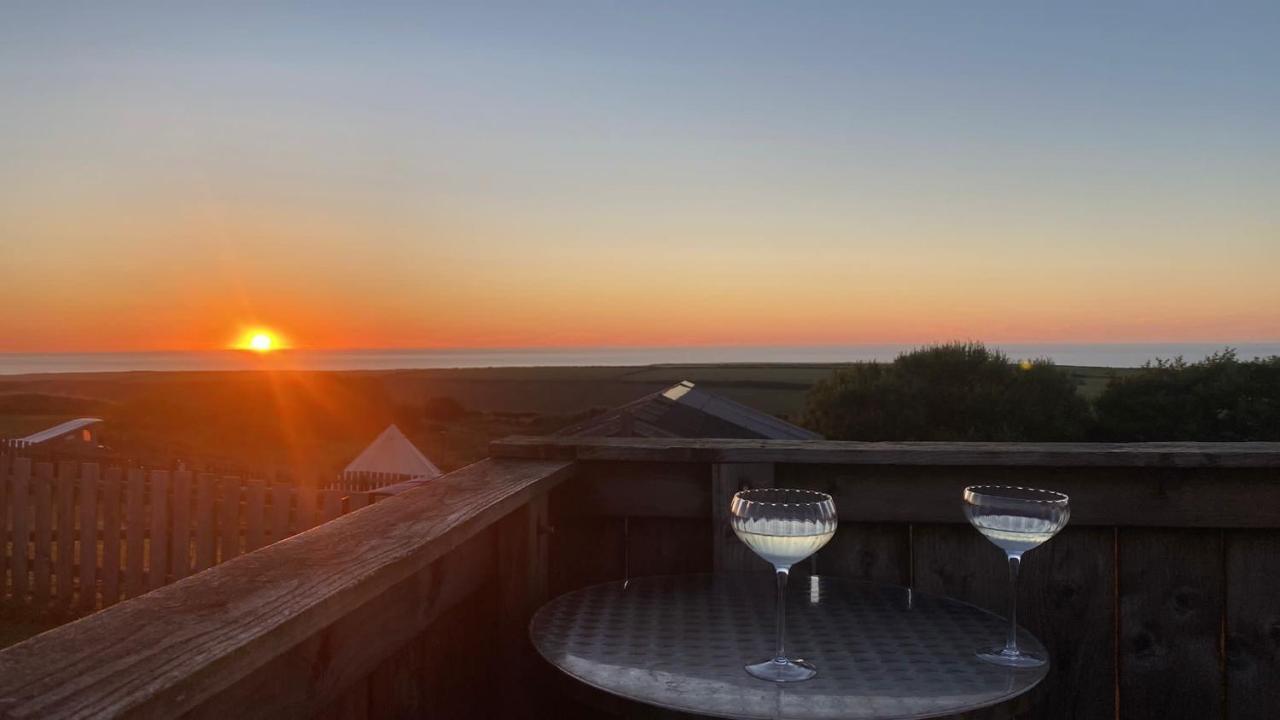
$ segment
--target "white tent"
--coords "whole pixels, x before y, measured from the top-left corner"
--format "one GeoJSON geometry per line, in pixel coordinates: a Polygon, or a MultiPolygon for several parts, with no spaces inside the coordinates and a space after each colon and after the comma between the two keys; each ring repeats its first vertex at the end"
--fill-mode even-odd
{"type": "Polygon", "coordinates": [[[408,440],[404,434],[393,424],[389,426],[345,468],[344,473],[386,473],[406,476],[412,478],[435,478],[442,474],[440,470],[408,440]]]}

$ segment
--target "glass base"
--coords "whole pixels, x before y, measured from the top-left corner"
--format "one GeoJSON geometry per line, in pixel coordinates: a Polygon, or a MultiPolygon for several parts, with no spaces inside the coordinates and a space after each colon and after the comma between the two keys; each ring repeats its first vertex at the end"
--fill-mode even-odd
{"type": "Polygon", "coordinates": [[[1024,651],[1010,652],[1005,647],[980,650],[976,654],[978,658],[986,662],[1006,667],[1019,668],[1033,668],[1040,667],[1046,664],[1047,660],[1041,655],[1024,651]]]}
{"type": "Polygon", "coordinates": [[[798,659],[771,659],[758,663],[746,665],[744,668],[749,675],[762,680],[781,683],[796,682],[812,679],[818,672],[809,662],[798,659]]]}

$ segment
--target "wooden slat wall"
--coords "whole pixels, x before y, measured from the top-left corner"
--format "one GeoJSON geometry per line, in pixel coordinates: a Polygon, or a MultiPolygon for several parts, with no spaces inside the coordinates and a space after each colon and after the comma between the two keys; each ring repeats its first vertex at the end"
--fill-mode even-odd
{"type": "Polygon", "coordinates": [[[0,552],[0,599],[81,614],[136,596],[340,516],[346,499],[353,510],[370,502],[367,492],[344,498],[343,491],[317,491],[284,484],[270,484],[270,505],[265,482],[179,471],[128,469],[110,467],[103,471],[97,463],[40,462],[0,452],[0,537],[11,541],[0,552]]]}

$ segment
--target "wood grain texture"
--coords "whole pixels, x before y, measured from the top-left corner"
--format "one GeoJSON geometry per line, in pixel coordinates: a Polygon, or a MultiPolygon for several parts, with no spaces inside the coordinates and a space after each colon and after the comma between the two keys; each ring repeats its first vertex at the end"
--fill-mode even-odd
{"type": "Polygon", "coordinates": [[[490,460],[473,464],[414,490],[222,565],[0,651],[0,706],[8,718],[57,718],[128,715],[139,718],[170,718],[191,711],[288,651],[418,573],[530,499],[545,492],[574,471],[570,463],[490,460]]]}
{"type": "Polygon", "coordinates": [[[23,603],[28,601],[29,572],[30,496],[29,492],[32,469],[32,464],[30,458],[18,458],[14,461],[9,483],[9,504],[11,513],[12,541],[11,553],[12,595],[16,602],[23,603]]]}
{"type": "Polygon", "coordinates": [[[1221,641],[1224,605],[1222,592],[1224,577],[1222,534],[1216,531],[1121,529],[1118,535],[1120,634],[1120,717],[1127,718],[1206,720],[1223,717],[1224,679],[1222,669],[1221,641]]]}
{"type": "Polygon", "coordinates": [[[213,566],[217,560],[216,510],[217,492],[216,477],[210,473],[199,473],[197,477],[197,496],[194,522],[196,534],[195,545],[195,560],[194,571],[200,572],[213,566]]]}
{"type": "Polygon", "coordinates": [[[74,461],[64,460],[57,464],[56,495],[57,515],[56,522],[57,534],[57,556],[55,560],[55,579],[57,587],[57,603],[60,608],[69,608],[72,604],[75,590],[73,576],[76,556],[75,549],[78,534],[75,489],[80,466],[74,461]]]}
{"type": "Polygon", "coordinates": [[[126,568],[125,587],[128,598],[136,597],[144,593],[146,589],[144,576],[145,524],[145,484],[144,471],[138,468],[128,469],[126,513],[127,534],[126,539],[126,568]]]}
{"type": "Polygon", "coordinates": [[[42,462],[35,465],[35,476],[33,480],[34,511],[33,574],[34,578],[33,599],[35,603],[42,606],[48,604],[52,596],[53,504],[54,470],[52,463],[42,462]]]}
{"type": "Polygon", "coordinates": [[[84,463],[81,467],[81,475],[79,485],[79,509],[80,521],[78,606],[84,610],[92,610],[97,607],[98,531],[98,487],[100,475],[99,465],[95,463],[84,463]]]}
{"type": "Polygon", "coordinates": [[[1280,718],[1280,531],[1234,531],[1226,533],[1226,648],[1227,652],[1226,703],[1231,718],[1280,718]]]}
{"type": "MultiPolygon", "coordinates": [[[[1051,671],[1034,694],[1035,703],[1026,718],[1113,718],[1116,675],[1113,631],[1115,619],[1114,532],[1099,528],[1070,528],[1025,556],[1018,588],[1018,624],[1040,639],[1050,653],[1051,671]]],[[[969,602],[1007,617],[1008,589],[1008,567],[1003,553],[970,527],[926,525],[912,528],[915,588],[923,592],[946,595],[969,602]]],[[[992,646],[1003,645],[1004,637],[992,637],[992,646]]]]}
{"type": "Polygon", "coordinates": [[[713,465],[711,469],[710,499],[713,568],[715,572],[750,572],[767,573],[774,572],[770,564],[750,550],[734,533],[730,520],[730,506],[734,494],[742,490],[775,486],[775,466],[770,463],[734,463],[713,465]]]}
{"type": "Polygon", "coordinates": [[[1176,467],[1199,468],[1249,467],[1280,468],[1280,443],[1026,443],[880,442],[646,438],[530,437],[515,436],[490,443],[492,457],[590,460],[725,463],[827,463],[883,465],[1068,467],[1176,467]]]}
{"type": "Polygon", "coordinates": [[[103,533],[102,550],[103,559],[102,572],[102,595],[104,607],[114,604],[120,600],[121,548],[121,501],[123,493],[122,472],[119,467],[110,467],[104,472],[102,500],[103,533]]]}
{"type": "Polygon", "coordinates": [[[169,471],[154,470],[150,474],[149,485],[150,517],[148,551],[148,569],[147,578],[149,590],[153,590],[166,584],[167,572],[169,568],[168,552],[170,544],[168,528],[169,508],[169,471]]]}
{"type": "Polygon", "coordinates": [[[172,495],[172,527],[170,553],[170,563],[174,580],[180,580],[191,572],[191,534],[192,490],[193,474],[189,471],[183,470],[174,472],[171,477],[172,495]]]}

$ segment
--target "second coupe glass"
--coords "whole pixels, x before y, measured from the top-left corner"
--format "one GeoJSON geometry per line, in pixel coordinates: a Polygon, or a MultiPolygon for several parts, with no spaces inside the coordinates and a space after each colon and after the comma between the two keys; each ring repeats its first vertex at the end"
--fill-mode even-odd
{"type": "Polygon", "coordinates": [[[776,682],[793,682],[811,679],[818,671],[809,663],[799,658],[787,658],[784,648],[785,622],[785,589],[791,566],[808,557],[826,544],[834,534],[838,523],[833,500],[830,495],[818,491],[764,488],[739,491],[733,496],[730,509],[731,523],[736,535],[758,555],[774,566],[777,580],[776,652],[774,658],[745,666],[746,671],[755,678],[776,682]]]}
{"type": "Polygon", "coordinates": [[[1069,497],[1059,492],[1019,487],[984,485],[965,488],[963,497],[965,514],[971,524],[990,541],[1006,553],[1010,569],[1009,630],[1004,648],[981,649],[977,654],[981,660],[1008,667],[1032,668],[1045,664],[1046,658],[1019,650],[1017,643],[1016,598],[1017,578],[1022,555],[1051,538],[1066,525],[1070,516],[1069,497]]]}

